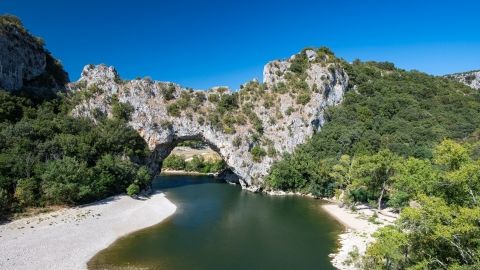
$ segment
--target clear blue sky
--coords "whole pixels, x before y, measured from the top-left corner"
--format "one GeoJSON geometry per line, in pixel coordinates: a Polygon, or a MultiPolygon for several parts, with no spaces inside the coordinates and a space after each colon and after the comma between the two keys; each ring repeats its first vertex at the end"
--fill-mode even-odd
{"type": "Polygon", "coordinates": [[[328,46],[339,56],[350,61],[356,58],[363,60],[392,61],[399,67],[424,71],[433,74],[443,74],[480,68],[480,1],[377,0],[307,1],[218,0],[214,1],[160,1],[136,0],[132,1],[80,0],[0,0],[0,13],[9,13],[19,16],[32,33],[45,39],[48,49],[62,61],[72,80],[77,80],[82,68],[87,63],[103,63],[115,66],[123,78],[131,78],[149,76],[157,80],[172,81],[195,88],[207,88],[217,85],[227,85],[235,89],[242,83],[255,77],[261,79],[263,65],[270,60],[287,57],[305,47],[312,46],[328,46]]]}

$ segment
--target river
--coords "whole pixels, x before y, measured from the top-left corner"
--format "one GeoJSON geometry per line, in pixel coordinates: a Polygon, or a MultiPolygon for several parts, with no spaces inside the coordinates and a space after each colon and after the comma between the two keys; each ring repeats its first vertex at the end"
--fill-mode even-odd
{"type": "Polygon", "coordinates": [[[97,254],[88,264],[89,269],[140,269],[179,270],[206,269],[210,270],[261,269],[335,269],[331,264],[328,255],[334,251],[337,245],[337,236],[344,229],[321,209],[321,201],[309,198],[294,196],[278,197],[244,191],[240,187],[227,184],[216,180],[211,177],[187,176],[159,176],[153,183],[154,189],[163,191],[169,200],[177,206],[177,211],[161,224],[136,232],[120,239],[106,249],[97,254]]]}

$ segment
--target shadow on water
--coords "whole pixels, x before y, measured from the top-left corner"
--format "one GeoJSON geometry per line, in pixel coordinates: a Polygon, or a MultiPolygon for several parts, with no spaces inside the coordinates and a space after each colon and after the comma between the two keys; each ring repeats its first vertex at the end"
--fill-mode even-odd
{"type": "Polygon", "coordinates": [[[155,191],[164,193],[177,207],[175,214],[160,224],[134,233],[116,241],[113,245],[97,254],[88,264],[90,269],[173,269],[177,270],[200,269],[214,270],[219,269],[333,269],[328,255],[335,250],[337,235],[342,231],[342,227],[321,210],[321,202],[313,199],[293,196],[282,197],[251,193],[208,176],[160,176],[152,183],[155,191]]]}
{"type": "Polygon", "coordinates": [[[214,183],[219,184],[223,184],[227,182],[219,179],[216,179],[210,176],[191,176],[173,175],[171,176],[157,176],[153,182],[152,185],[154,191],[162,191],[180,187],[192,185],[210,184],[214,183]]]}

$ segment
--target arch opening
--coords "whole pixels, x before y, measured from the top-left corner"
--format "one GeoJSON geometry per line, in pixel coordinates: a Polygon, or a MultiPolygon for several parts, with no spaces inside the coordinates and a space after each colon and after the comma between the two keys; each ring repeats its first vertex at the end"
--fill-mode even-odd
{"type": "Polygon", "coordinates": [[[216,145],[207,141],[199,134],[194,136],[189,136],[175,137],[168,143],[157,145],[154,150],[150,158],[149,165],[151,172],[155,175],[165,174],[186,175],[209,175],[232,184],[240,184],[240,177],[234,173],[233,169],[229,167],[225,159],[216,145]]]}

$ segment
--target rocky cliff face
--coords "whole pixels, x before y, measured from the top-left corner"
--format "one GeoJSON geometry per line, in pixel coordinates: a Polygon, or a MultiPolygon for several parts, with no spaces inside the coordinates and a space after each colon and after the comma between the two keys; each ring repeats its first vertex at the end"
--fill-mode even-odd
{"type": "Polygon", "coordinates": [[[97,118],[101,115],[112,115],[112,108],[121,103],[129,104],[133,110],[129,123],[146,141],[153,154],[150,158],[150,167],[154,172],[158,172],[162,161],[180,140],[199,139],[204,141],[220,154],[228,166],[239,178],[243,188],[257,189],[262,186],[262,182],[273,162],[281,158],[284,153],[290,153],[300,144],[305,142],[324,124],[324,113],[326,108],[340,103],[348,86],[348,76],[332,54],[320,50],[306,50],[284,61],[274,61],[267,64],[264,70],[264,85],[254,81],[242,85],[241,89],[235,92],[222,87],[203,91],[188,90],[174,83],[153,81],[149,79],[122,81],[113,67],[88,65],[84,69],[79,81],[69,86],[78,91],[86,98],[73,110],[73,115],[97,118]]]}
{"type": "Polygon", "coordinates": [[[446,76],[452,78],[470,87],[475,89],[480,90],[480,70],[476,71],[473,71],[448,75],[446,76]]]}
{"type": "Polygon", "coordinates": [[[23,26],[18,18],[10,15],[4,15],[0,17],[0,88],[11,91],[18,90],[24,86],[37,80],[41,80],[42,86],[61,88],[68,81],[68,76],[63,70],[57,61],[46,51],[42,40],[31,35],[23,26]]]}

